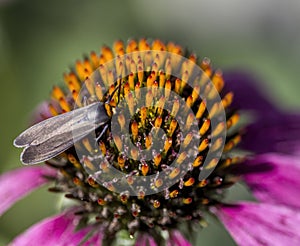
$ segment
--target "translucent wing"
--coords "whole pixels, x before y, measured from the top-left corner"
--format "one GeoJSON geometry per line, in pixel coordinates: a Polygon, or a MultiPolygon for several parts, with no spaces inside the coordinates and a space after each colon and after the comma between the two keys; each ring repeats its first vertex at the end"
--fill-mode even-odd
{"type": "MultiPolygon", "coordinates": [[[[25,148],[22,153],[20,158],[23,163],[29,165],[31,165],[39,163],[50,159],[58,155],[72,146],[75,142],[73,138],[72,133],[68,132],[67,133],[63,133],[52,138],[47,141],[37,145],[31,145],[25,148]]],[[[85,134],[80,137],[85,137],[86,133],[85,134]]]]}
{"type": "Polygon", "coordinates": [[[99,102],[53,117],[34,125],[19,135],[14,141],[14,145],[17,147],[25,147],[21,155],[21,161],[25,164],[34,164],[45,161],[54,157],[71,147],[74,143],[90,133],[100,126],[106,123],[109,119],[104,108],[102,103],[99,102]]]}

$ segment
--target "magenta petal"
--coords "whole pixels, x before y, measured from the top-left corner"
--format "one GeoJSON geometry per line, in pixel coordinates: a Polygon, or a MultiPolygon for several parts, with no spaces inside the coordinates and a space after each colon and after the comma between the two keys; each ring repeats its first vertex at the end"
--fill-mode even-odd
{"type": "Polygon", "coordinates": [[[284,207],[268,204],[245,203],[247,202],[231,206],[221,206],[215,213],[225,226],[239,246],[271,245],[273,246],[292,245],[300,245],[300,236],[299,232],[300,216],[299,211],[284,207]]]}
{"type": "Polygon", "coordinates": [[[157,245],[153,237],[150,235],[146,233],[141,233],[143,234],[139,234],[135,244],[135,246],[157,246],[157,245]]]}
{"type": "Polygon", "coordinates": [[[51,176],[55,174],[54,170],[44,166],[36,166],[34,167],[25,167],[14,170],[6,173],[0,176],[0,216],[8,209],[17,201],[35,189],[39,187],[48,182],[49,181],[42,176],[51,176]]]}
{"type": "Polygon", "coordinates": [[[178,230],[175,230],[170,233],[170,240],[169,238],[168,246],[191,246],[191,245],[183,236],[178,230]]]}
{"type": "Polygon", "coordinates": [[[74,211],[71,211],[46,219],[36,224],[20,235],[11,243],[11,246],[41,246],[39,245],[48,246],[62,246],[93,245],[101,245],[103,236],[102,230],[94,231],[95,227],[90,226],[82,229],[78,231],[75,231],[78,224],[78,221],[74,215],[74,211]],[[90,231],[92,233],[90,236],[90,231]]]}
{"type": "Polygon", "coordinates": [[[239,109],[248,110],[254,110],[259,114],[263,114],[267,112],[275,112],[276,114],[276,109],[273,105],[267,98],[266,93],[262,93],[263,89],[262,84],[254,75],[244,71],[233,71],[224,71],[225,89],[224,87],[225,92],[232,91],[234,94],[234,100],[232,106],[239,109]]]}
{"type": "Polygon", "coordinates": [[[290,156],[286,156],[277,154],[267,154],[265,155],[257,156],[254,160],[247,162],[245,166],[254,170],[255,171],[243,174],[243,178],[253,192],[256,198],[263,202],[285,204],[283,205],[291,206],[296,208],[300,208],[300,160],[290,156]],[[259,171],[265,167],[265,171],[259,171]]]}
{"type": "MultiPolygon", "coordinates": [[[[39,246],[41,245],[46,246],[50,246],[54,245],[58,246],[65,245],[77,245],[70,240],[71,236],[76,226],[76,221],[74,217],[73,213],[69,212],[46,219],[36,224],[20,235],[11,243],[11,246],[39,246]]],[[[76,239],[80,239],[78,236],[76,239]]]]}
{"type": "MultiPolygon", "coordinates": [[[[82,244],[83,246],[98,245],[102,245],[103,236],[103,232],[100,230],[99,230],[93,234],[84,244],[82,244]]],[[[80,243],[76,244],[77,245],[80,243]]]]}
{"type": "Polygon", "coordinates": [[[275,107],[267,98],[267,93],[262,93],[263,91],[262,84],[252,75],[248,73],[239,71],[228,71],[224,73],[224,78],[226,82],[225,87],[225,92],[231,91],[234,92],[234,98],[232,106],[237,109],[251,111],[255,118],[253,123],[247,126],[246,132],[243,136],[243,140],[240,145],[241,147],[259,154],[270,152],[276,152],[300,155],[300,114],[298,113],[290,114],[283,112],[275,107]]]}
{"type": "Polygon", "coordinates": [[[40,103],[34,110],[32,114],[31,120],[32,119],[31,125],[32,125],[44,120],[53,116],[50,111],[49,108],[49,102],[45,101],[41,103],[40,103]]]}
{"type": "Polygon", "coordinates": [[[270,152],[276,152],[290,154],[295,154],[300,155],[300,114],[294,114],[278,113],[271,111],[264,114],[257,118],[255,122],[247,127],[246,132],[247,133],[243,136],[243,140],[241,144],[242,147],[255,152],[259,154],[270,152]]]}
{"type": "Polygon", "coordinates": [[[87,245],[85,246],[92,245],[101,245],[103,237],[103,233],[102,230],[95,227],[90,226],[85,228],[84,228],[68,236],[68,242],[73,244],[74,245],[87,245]]]}

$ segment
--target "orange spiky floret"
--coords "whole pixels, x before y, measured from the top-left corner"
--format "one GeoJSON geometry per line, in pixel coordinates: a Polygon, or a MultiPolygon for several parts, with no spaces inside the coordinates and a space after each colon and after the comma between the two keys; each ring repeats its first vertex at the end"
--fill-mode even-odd
{"type": "MultiPolygon", "coordinates": [[[[175,92],[183,97],[188,108],[192,108],[199,125],[200,142],[196,147],[199,153],[191,165],[191,169],[186,175],[183,180],[161,193],[147,196],[142,188],[134,199],[125,192],[121,194],[113,193],[116,187],[111,183],[107,184],[105,188],[95,183],[80,165],[80,161],[71,149],[67,151],[67,164],[62,168],[63,178],[57,184],[72,178],[72,183],[82,192],[71,196],[82,200],[83,198],[89,202],[93,212],[97,212],[97,219],[101,222],[101,212],[103,208],[113,214],[116,208],[121,206],[127,212],[123,221],[118,221],[121,228],[126,228],[131,221],[138,219],[138,223],[149,228],[150,220],[155,217],[156,226],[167,227],[182,220],[187,216],[199,220],[203,219],[198,213],[193,213],[215,202],[215,196],[210,196],[211,189],[228,185],[226,175],[219,177],[219,170],[223,170],[240,161],[233,158],[225,157],[219,161],[213,158],[204,168],[203,163],[208,150],[216,151],[224,144],[221,139],[217,139],[214,144],[210,145],[211,135],[216,137],[225,129],[230,129],[237,125],[239,118],[237,113],[228,110],[233,99],[233,93],[229,92],[223,97],[221,102],[213,105],[211,110],[208,114],[206,100],[198,100],[202,89],[209,98],[216,98],[216,94],[207,83],[209,78],[216,88],[216,92],[222,92],[225,83],[221,71],[212,69],[210,60],[206,58],[199,61],[194,54],[188,55],[188,59],[199,66],[204,72],[198,83],[191,88],[186,84],[191,74],[191,66],[187,63],[182,64],[182,77],[173,79],[172,75],[172,61],[156,56],[153,64],[147,64],[147,53],[144,64],[138,56],[133,56],[133,60],[122,60],[120,56],[130,52],[153,50],[166,51],[181,55],[185,54],[184,48],[171,42],[165,44],[159,40],[149,42],[145,39],[138,40],[130,40],[127,45],[120,41],[116,41],[112,49],[106,46],[102,47],[100,55],[93,52],[83,61],[76,61],[75,70],[64,75],[64,79],[68,93],[55,86],[52,91],[52,103],[48,105],[52,116],[72,110],[76,101],[77,107],[85,106],[81,98],[77,101],[81,89],[85,86],[88,99],[104,102],[113,92],[117,86],[121,83],[120,95],[115,94],[110,104],[106,106],[107,113],[111,118],[114,114],[111,108],[116,106],[121,99],[125,99],[133,120],[129,124],[132,142],[147,150],[153,144],[153,140],[149,133],[152,128],[156,129],[163,128],[167,134],[167,138],[162,141],[162,152],[155,155],[152,160],[142,163],[137,161],[141,153],[136,149],[130,149],[131,160],[116,151],[125,151],[126,147],[122,141],[122,131],[126,130],[126,118],[123,114],[119,114],[117,120],[120,127],[120,135],[111,138],[109,128],[98,144],[98,150],[86,138],[78,143],[79,147],[92,155],[98,151],[103,156],[111,156],[110,163],[95,164],[92,158],[84,157],[83,162],[84,168],[91,170],[99,170],[109,174],[109,164],[127,174],[134,172],[138,176],[153,175],[167,167],[173,152],[178,151],[177,142],[177,136],[180,130],[176,117],[179,113],[179,102],[175,100],[167,119],[166,113],[163,109],[171,96],[171,92],[175,92]],[[225,125],[220,123],[212,132],[210,119],[219,112],[222,105],[228,112],[228,117],[225,125]],[[124,68],[130,68],[131,73],[120,80],[116,86],[113,75],[104,65],[114,60],[118,73],[124,74],[124,68]],[[198,176],[201,169],[216,169],[211,178],[199,181],[198,176]],[[166,207],[170,208],[169,220],[161,220],[162,213],[151,212],[153,207],[158,211],[166,207]],[[145,106],[137,111],[135,104],[136,99],[143,99],[145,106]],[[94,71],[98,72],[101,81],[94,81],[92,75],[94,71]],[[149,87],[145,98],[141,98],[141,90],[145,87],[149,87]],[[164,94],[154,102],[160,88],[164,88],[164,94]],[[175,209],[179,210],[183,213],[178,215],[175,209]],[[92,192],[93,198],[89,197],[92,192]]],[[[235,132],[232,136],[228,137],[226,141],[224,151],[228,152],[236,146],[241,139],[240,134],[235,132]]],[[[181,140],[183,148],[187,150],[191,148],[190,143],[194,136],[187,127],[187,135],[181,140]]],[[[172,168],[168,175],[168,179],[174,179],[181,174],[179,168],[172,168]]],[[[183,165],[189,151],[183,151],[176,160],[176,164],[183,165]]],[[[156,179],[152,186],[160,187],[169,180],[161,179],[156,179]]],[[[186,112],[185,125],[189,126],[194,118],[186,112]]],[[[136,180],[131,176],[127,176],[127,183],[132,185],[136,180]]],[[[107,229],[108,235],[116,232],[107,229]]],[[[72,190],[65,187],[67,193],[72,190]]]]}

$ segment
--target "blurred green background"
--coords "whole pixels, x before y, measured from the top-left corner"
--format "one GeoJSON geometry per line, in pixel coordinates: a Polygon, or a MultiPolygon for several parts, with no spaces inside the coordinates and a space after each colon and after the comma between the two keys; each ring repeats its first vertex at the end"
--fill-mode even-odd
{"type": "MultiPolygon", "coordinates": [[[[0,132],[0,173],[21,166],[19,159],[20,149],[13,148],[12,141],[28,125],[30,113],[37,104],[48,97],[53,84],[62,83],[62,75],[76,60],[92,50],[99,51],[100,46],[104,44],[111,45],[114,40],[145,37],[172,40],[194,51],[200,56],[209,56],[215,67],[225,69],[242,69],[253,72],[261,79],[261,86],[272,100],[279,106],[289,110],[296,110],[300,107],[299,96],[300,89],[299,76],[300,54],[300,1],[280,1],[274,0],[256,1],[190,1],[140,1],[136,0],[124,1],[110,1],[48,0],[44,1],[34,0],[0,0],[0,70],[1,86],[0,105],[1,109],[0,132]]],[[[55,202],[57,195],[46,193],[44,189],[34,193],[17,204],[0,219],[0,245],[5,244],[31,224],[55,212],[55,202]]],[[[199,233],[198,243],[209,245],[235,245],[221,225],[213,223],[213,225],[199,233]]],[[[246,190],[238,188],[239,194],[246,190]]]]}

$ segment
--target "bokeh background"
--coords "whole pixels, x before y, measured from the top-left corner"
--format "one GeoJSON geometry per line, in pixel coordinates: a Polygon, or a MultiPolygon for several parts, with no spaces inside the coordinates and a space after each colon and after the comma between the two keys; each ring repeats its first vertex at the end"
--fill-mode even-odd
{"type": "MultiPolygon", "coordinates": [[[[259,0],[245,1],[234,0],[224,1],[170,0],[160,1],[156,0],[148,1],[131,0],[127,1],[113,1],[45,0],[0,0],[0,113],[0,173],[21,166],[19,155],[21,150],[13,147],[12,141],[28,125],[30,113],[37,104],[48,97],[53,85],[62,83],[62,74],[86,53],[92,50],[98,51],[102,44],[111,45],[114,40],[144,37],[172,40],[194,51],[200,56],[209,56],[215,66],[224,70],[241,69],[251,72],[260,80],[261,87],[274,103],[287,110],[296,110],[300,108],[299,94],[300,90],[299,72],[300,60],[300,1],[259,0]]],[[[25,228],[56,211],[55,203],[56,195],[47,193],[45,188],[34,193],[17,204],[0,219],[0,245],[4,245],[25,228]]],[[[199,233],[198,245],[235,245],[220,224],[211,220],[211,226],[199,233]]],[[[238,192],[232,192],[240,195],[247,191],[242,187],[238,187],[238,192]]]]}

